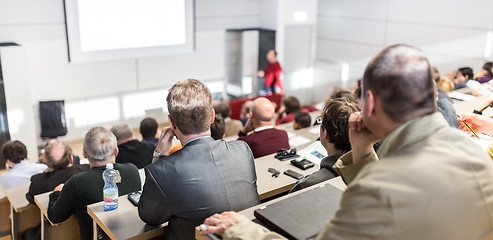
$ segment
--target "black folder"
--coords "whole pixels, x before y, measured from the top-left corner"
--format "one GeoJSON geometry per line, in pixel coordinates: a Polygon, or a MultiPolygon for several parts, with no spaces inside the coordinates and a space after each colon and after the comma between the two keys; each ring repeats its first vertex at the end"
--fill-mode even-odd
{"type": "Polygon", "coordinates": [[[272,230],[290,239],[315,239],[324,228],[329,220],[332,219],[339,206],[343,191],[331,185],[326,184],[275,203],[263,207],[254,211],[255,217],[266,226],[272,230]]]}

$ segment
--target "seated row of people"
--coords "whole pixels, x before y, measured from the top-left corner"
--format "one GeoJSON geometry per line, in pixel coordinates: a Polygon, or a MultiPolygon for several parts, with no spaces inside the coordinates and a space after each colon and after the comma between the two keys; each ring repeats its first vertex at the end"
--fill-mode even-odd
{"type": "MultiPolygon", "coordinates": [[[[347,184],[347,189],[343,193],[339,208],[333,217],[321,231],[317,239],[483,239],[493,236],[493,217],[489,213],[493,206],[493,163],[484,150],[467,136],[447,123],[442,114],[436,112],[436,90],[429,61],[421,50],[407,45],[393,45],[382,50],[371,60],[366,68],[361,85],[361,112],[352,112],[348,121],[351,150],[337,160],[333,168],[347,184]],[[373,144],[379,141],[383,141],[377,155],[373,148],[373,144]]],[[[225,239],[285,239],[284,237],[250,221],[242,215],[230,211],[210,216],[203,222],[208,225],[201,234],[219,234],[225,239]]]]}

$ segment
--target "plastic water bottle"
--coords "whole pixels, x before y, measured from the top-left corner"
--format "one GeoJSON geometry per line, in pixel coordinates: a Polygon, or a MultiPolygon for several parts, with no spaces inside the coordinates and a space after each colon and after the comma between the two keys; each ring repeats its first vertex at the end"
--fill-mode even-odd
{"type": "Polygon", "coordinates": [[[114,170],[113,165],[112,163],[107,163],[106,168],[106,169],[103,173],[102,177],[105,182],[105,184],[103,188],[104,206],[104,211],[109,211],[114,210],[118,208],[118,188],[116,184],[116,182],[118,175],[116,171],[114,170]]]}

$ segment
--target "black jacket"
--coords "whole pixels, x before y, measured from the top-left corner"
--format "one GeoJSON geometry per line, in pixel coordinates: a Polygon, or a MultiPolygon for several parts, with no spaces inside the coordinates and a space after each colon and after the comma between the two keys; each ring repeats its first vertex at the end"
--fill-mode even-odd
{"type": "Polygon", "coordinates": [[[333,178],[339,176],[336,171],[332,168],[338,158],[342,156],[342,154],[338,154],[334,155],[328,156],[323,159],[322,160],[320,166],[320,170],[309,175],[302,179],[297,182],[290,192],[298,191],[299,190],[316,184],[333,178]]]}
{"type": "Polygon", "coordinates": [[[89,170],[90,168],[88,164],[82,165],[74,165],[68,168],[53,171],[49,172],[40,173],[32,176],[31,179],[31,183],[29,188],[29,192],[26,194],[26,198],[30,203],[34,203],[34,196],[40,194],[52,191],[57,186],[62,183],[64,183],[71,177],[75,174],[85,171],[89,170]]]}
{"type": "MultiPolygon", "coordinates": [[[[75,213],[80,227],[81,240],[92,239],[93,228],[92,219],[87,213],[87,205],[103,201],[103,191],[104,183],[102,174],[106,166],[92,168],[88,171],[77,174],[71,177],[65,184],[62,191],[56,191],[50,194],[50,199],[48,209],[48,218],[54,223],[59,223],[64,221],[75,213]]],[[[115,164],[114,167],[119,173],[121,177],[121,182],[117,183],[119,195],[120,196],[136,191],[141,190],[141,183],[138,169],[132,164],[115,164]]]]}
{"type": "Polygon", "coordinates": [[[132,163],[139,169],[143,168],[148,165],[152,162],[153,155],[154,149],[157,147],[153,143],[147,142],[141,142],[135,139],[118,145],[119,152],[116,158],[116,163],[132,163]]]}

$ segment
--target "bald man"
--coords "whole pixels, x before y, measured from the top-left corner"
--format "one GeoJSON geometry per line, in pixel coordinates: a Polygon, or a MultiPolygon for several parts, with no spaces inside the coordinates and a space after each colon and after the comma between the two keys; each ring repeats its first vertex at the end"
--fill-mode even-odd
{"type": "Polygon", "coordinates": [[[45,154],[46,163],[49,167],[49,171],[31,176],[31,184],[29,188],[29,191],[26,195],[27,200],[32,203],[34,203],[34,196],[43,193],[51,191],[57,186],[62,183],[64,183],[73,175],[90,169],[89,165],[73,165],[73,158],[71,146],[63,142],[55,140],[46,147],[45,154]]]}
{"type": "Polygon", "coordinates": [[[250,117],[245,126],[238,134],[240,136],[237,140],[243,140],[248,144],[252,151],[255,159],[257,158],[277,152],[280,149],[289,149],[289,140],[286,131],[274,128],[273,124],[273,120],[275,116],[275,109],[273,104],[267,99],[262,97],[256,99],[253,103],[250,113],[250,117]],[[254,133],[247,134],[252,131],[254,133]]]}

